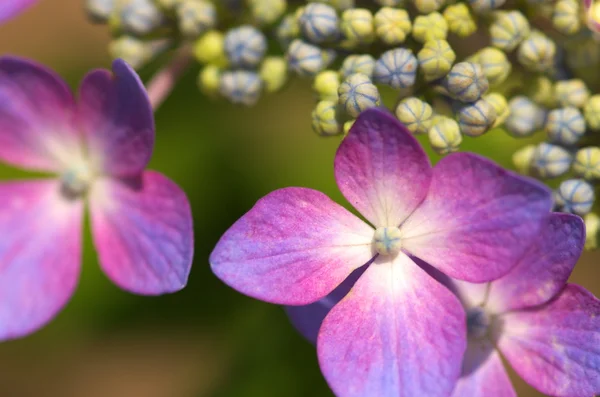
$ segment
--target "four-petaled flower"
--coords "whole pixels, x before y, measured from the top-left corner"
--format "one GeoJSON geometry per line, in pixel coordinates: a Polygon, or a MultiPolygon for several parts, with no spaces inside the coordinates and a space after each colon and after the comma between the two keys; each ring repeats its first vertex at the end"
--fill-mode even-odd
{"type": "Polygon", "coordinates": [[[38,0],[0,0],[0,24],[16,16],[22,12],[27,8],[38,2],[38,0]]]}
{"type": "Polygon", "coordinates": [[[254,298],[285,305],[305,305],[318,301],[337,287],[355,270],[367,264],[349,293],[327,314],[320,329],[317,343],[320,366],[331,388],[338,396],[433,396],[450,394],[461,371],[460,359],[466,348],[465,313],[458,299],[413,261],[413,257],[423,259],[451,277],[476,282],[490,281],[506,274],[523,254],[528,240],[539,232],[543,219],[552,206],[550,192],[535,181],[515,175],[480,157],[466,153],[454,154],[442,159],[433,169],[419,144],[393,116],[381,109],[369,109],[362,113],[338,149],[334,167],[338,186],[346,198],[374,227],[368,224],[319,192],[304,188],[287,188],[276,191],[263,198],[225,233],[210,256],[213,272],[228,285],[254,298]]]}
{"type": "Polygon", "coordinates": [[[90,72],[82,82],[77,103],[66,84],[51,71],[40,65],[19,58],[3,57],[0,61],[0,160],[14,166],[59,175],[54,179],[0,183],[0,335],[0,340],[22,336],[36,330],[52,318],[70,298],[77,284],[81,259],[83,211],[85,202],[90,208],[92,232],[101,266],[110,279],[123,288],[135,293],[153,295],[177,291],[186,284],[193,255],[192,217],[187,197],[176,184],[157,172],[144,170],[151,156],[155,135],[153,113],[145,90],[138,76],[124,61],[115,60],[112,73],[101,69],[90,72]]]}

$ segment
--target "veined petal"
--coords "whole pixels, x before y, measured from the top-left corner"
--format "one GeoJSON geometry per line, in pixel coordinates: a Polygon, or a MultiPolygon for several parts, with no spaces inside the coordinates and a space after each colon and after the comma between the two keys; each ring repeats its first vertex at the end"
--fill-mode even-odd
{"type": "Polygon", "coordinates": [[[342,141],[335,158],[335,175],[340,190],[352,205],[368,220],[377,227],[398,226],[425,198],[431,179],[432,171],[428,158],[417,141],[403,125],[387,111],[373,108],[362,112],[351,129],[347,137],[342,141]]]}
{"type": "Polygon", "coordinates": [[[458,381],[451,397],[518,397],[512,385],[499,354],[494,348],[489,341],[485,340],[479,341],[470,341],[467,348],[463,362],[463,370],[461,378],[458,381]]]}
{"type": "Polygon", "coordinates": [[[70,201],[62,196],[58,181],[44,181],[0,183],[0,341],[25,336],[43,326],[57,314],[72,296],[78,280],[81,258],[81,234],[83,205],[81,201],[70,201]]]}
{"type": "Polygon", "coordinates": [[[4,0],[0,2],[0,24],[16,16],[32,5],[38,1],[36,0],[4,0]]]}
{"type": "Polygon", "coordinates": [[[520,309],[540,305],[552,299],[565,285],[584,248],[585,242],[585,224],[581,218],[574,215],[553,213],[548,217],[539,234],[528,251],[515,268],[507,275],[491,283],[487,307],[496,312],[520,309]]]}
{"type": "Polygon", "coordinates": [[[401,227],[404,249],[411,254],[420,258],[453,278],[474,282],[484,282],[499,278],[515,266],[539,231],[543,220],[552,206],[551,192],[540,183],[505,170],[488,160],[470,153],[457,153],[444,158],[434,168],[433,177],[427,198],[401,227]]]}
{"type": "Polygon", "coordinates": [[[193,257],[193,231],[191,209],[185,193],[171,180],[154,171],[146,171],[138,178],[129,180],[105,179],[96,182],[90,196],[91,220],[94,243],[98,252],[101,266],[110,279],[123,289],[139,294],[154,295],[178,291],[186,285],[193,257]]]}
{"type": "Polygon", "coordinates": [[[90,72],[83,80],[80,89],[79,119],[87,138],[92,163],[108,174],[121,177],[136,176],[144,170],[152,154],[155,135],[153,112],[145,89],[140,79],[133,69],[122,60],[116,59],[112,66],[112,74],[107,70],[101,69],[90,72]]]}
{"type": "Polygon", "coordinates": [[[373,228],[320,192],[305,188],[285,188],[273,192],[264,197],[223,235],[210,256],[211,269],[220,279],[233,288],[252,297],[273,303],[291,305],[304,305],[315,302],[328,294],[336,287],[354,270],[365,264],[374,256],[372,250],[373,228]]]}
{"type": "Polygon", "coordinates": [[[583,288],[569,283],[556,298],[545,305],[532,309],[508,313],[503,316],[504,324],[498,344],[500,350],[519,375],[542,393],[560,397],[570,397],[591,396],[600,394],[600,301],[583,288]]]}
{"type": "Polygon", "coordinates": [[[74,125],[74,115],[75,103],[70,89],[60,77],[46,67],[31,61],[15,57],[0,57],[0,161],[16,166],[28,169],[47,171],[59,171],[69,164],[72,157],[81,157],[82,149],[79,135],[74,125]]]}
{"type": "Polygon", "coordinates": [[[407,256],[400,253],[393,261],[379,256],[358,280],[348,295],[335,306],[324,320],[318,338],[318,355],[322,372],[336,395],[340,397],[355,397],[439,396],[450,395],[462,369],[460,360],[466,348],[466,331],[464,310],[455,296],[421,269],[407,256]]]}

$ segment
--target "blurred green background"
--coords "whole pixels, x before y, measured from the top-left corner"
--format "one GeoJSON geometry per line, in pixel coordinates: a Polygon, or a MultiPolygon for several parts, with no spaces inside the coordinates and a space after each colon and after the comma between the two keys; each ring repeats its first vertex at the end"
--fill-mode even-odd
{"type": "MultiPolygon", "coordinates": [[[[165,173],[181,185],[191,200],[195,221],[196,254],[189,285],[181,293],[155,298],[133,296],[120,290],[109,282],[99,269],[90,239],[87,233],[82,276],[78,290],[67,308],[47,327],[27,338],[0,344],[0,395],[8,397],[175,397],[332,396],[318,370],[314,348],[300,337],[289,324],[282,308],[250,299],[225,286],[211,274],[207,259],[219,236],[262,196],[275,189],[287,186],[305,186],[323,191],[339,202],[344,202],[334,183],[332,164],[339,138],[321,139],[310,130],[309,115],[314,104],[308,81],[296,81],[281,93],[263,98],[257,107],[249,109],[208,101],[197,92],[195,81],[197,70],[192,67],[156,114],[157,143],[151,167],[165,173]]],[[[0,54],[17,54],[44,62],[59,72],[75,88],[87,69],[110,66],[106,51],[109,36],[104,27],[88,24],[81,9],[82,0],[44,0],[23,16],[0,27],[0,54]]],[[[500,131],[495,131],[482,138],[467,142],[465,148],[476,149],[509,167],[512,150],[519,145],[500,131]]],[[[586,253],[571,279],[600,295],[600,253],[586,253]]],[[[521,381],[515,380],[520,396],[541,396],[521,381]]],[[[22,172],[0,167],[1,179],[20,177],[22,172]]],[[[141,75],[147,80],[150,72],[144,70],[141,75]]]]}

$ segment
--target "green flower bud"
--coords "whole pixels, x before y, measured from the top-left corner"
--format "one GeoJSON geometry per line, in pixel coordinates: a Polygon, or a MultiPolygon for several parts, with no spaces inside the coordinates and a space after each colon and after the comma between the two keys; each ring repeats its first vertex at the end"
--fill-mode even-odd
{"type": "Polygon", "coordinates": [[[358,117],[361,112],[371,107],[379,106],[380,102],[380,96],[377,88],[366,75],[359,73],[351,75],[343,81],[338,90],[339,102],[345,110],[347,114],[354,118],[358,117]]]}
{"type": "Polygon", "coordinates": [[[490,27],[491,44],[505,51],[511,51],[517,47],[523,40],[529,36],[530,32],[530,26],[526,17],[519,11],[496,11],[494,14],[494,20],[490,27]]]}
{"type": "Polygon", "coordinates": [[[153,1],[149,0],[123,0],[117,4],[116,11],[109,22],[114,26],[121,29],[126,32],[135,35],[142,36],[150,33],[156,30],[163,24],[165,17],[153,1]]]}
{"type": "Polygon", "coordinates": [[[343,128],[338,120],[337,113],[337,103],[330,101],[319,101],[312,113],[312,129],[318,134],[324,136],[332,136],[341,134],[343,132],[343,128]]]}
{"type": "Polygon", "coordinates": [[[442,155],[457,151],[462,141],[462,137],[458,123],[454,120],[445,116],[438,116],[433,123],[433,125],[428,132],[428,136],[432,149],[442,155]]]}
{"type": "Polygon", "coordinates": [[[545,115],[544,110],[526,97],[522,96],[516,96],[509,101],[510,116],[505,120],[505,125],[509,133],[516,137],[523,137],[530,136],[543,126],[545,115]]]}
{"type": "Polygon", "coordinates": [[[361,73],[367,75],[371,79],[373,75],[373,71],[375,66],[375,60],[372,56],[367,54],[361,55],[350,55],[344,59],[340,70],[340,74],[343,80],[352,74],[357,73],[361,73]]]}
{"type": "Polygon", "coordinates": [[[430,40],[425,42],[424,46],[419,52],[417,56],[419,61],[419,64],[424,74],[427,81],[431,81],[445,76],[450,70],[456,58],[456,55],[446,40],[430,40]]]}
{"type": "Polygon", "coordinates": [[[469,36],[476,32],[477,28],[476,22],[465,3],[458,3],[447,6],[443,12],[443,16],[447,23],[450,31],[460,37],[464,38],[469,36]]]}
{"type": "Polygon", "coordinates": [[[547,133],[550,141],[563,145],[572,145],[579,141],[584,134],[586,129],[584,117],[578,109],[574,107],[565,107],[550,111],[548,114],[545,125],[545,130],[547,133]]]}
{"type": "Polygon", "coordinates": [[[504,52],[494,47],[485,47],[476,53],[473,58],[473,62],[478,63],[482,68],[484,74],[488,81],[490,86],[497,86],[505,82],[511,71],[512,67],[510,62],[504,52]]]}
{"type": "Polygon", "coordinates": [[[313,89],[319,95],[317,96],[322,100],[338,102],[338,89],[340,85],[340,78],[338,72],[331,70],[324,70],[316,75],[313,85],[313,89]]]}
{"type": "Polygon", "coordinates": [[[135,69],[139,69],[170,46],[170,41],[165,39],[150,41],[145,41],[129,36],[122,36],[114,40],[113,39],[109,45],[109,53],[112,59],[119,58],[124,60],[135,69]]]}
{"type": "Polygon", "coordinates": [[[572,79],[570,80],[558,81],[555,86],[555,92],[558,102],[563,106],[573,106],[579,108],[584,107],[590,97],[590,92],[584,82],[579,79],[572,79]]]}
{"type": "Polygon", "coordinates": [[[409,15],[405,9],[396,9],[388,7],[383,7],[375,14],[374,19],[375,29],[377,37],[384,43],[388,45],[397,45],[404,42],[407,36],[412,30],[412,25],[409,15]]]}
{"type": "Polygon", "coordinates": [[[416,9],[421,13],[426,14],[430,14],[430,13],[438,10],[445,4],[445,0],[413,0],[416,9]]]}
{"type": "Polygon", "coordinates": [[[293,40],[299,37],[300,33],[300,29],[298,19],[295,15],[286,15],[279,24],[276,29],[275,35],[280,44],[282,48],[286,49],[293,40]]]}
{"type": "Polygon", "coordinates": [[[430,130],[433,124],[433,109],[429,104],[415,97],[408,97],[401,101],[396,108],[395,113],[400,122],[401,122],[414,134],[425,134],[430,130]]]}
{"type": "Polygon", "coordinates": [[[483,70],[479,64],[467,62],[460,62],[453,66],[448,75],[444,78],[443,83],[450,94],[457,99],[463,102],[474,102],[480,98],[488,90],[489,84],[487,79],[483,73],[483,70]]]}
{"type": "Polygon", "coordinates": [[[416,80],[417,60],[412,51],[404,48],[398,48],[384,52],[376,62],[373,74],[375,82],[388,85],[395,89],[407,88],[413,86],[416,80]]]}
{"type": "Polygon", "coordinates": [[[529,174],[530,171],[534,162],[534,158],[536,149],[535,145],[528,145],[518,150],[513,154],[512,159],[514,165],[518,172],[525,175],[529,174]]]}
{"type": "Polygon", "coordinates": [[[576,33],[581,29],[580,6],[580,2],[576,0],[558,0],[555,5],[552,17],[552,24],[556,30],[566,35],[572,35],[576,33]]]}
{"type": "Polygon", "coordinates": [[[543,34],[538,32],[533,33],[519,45],[517,57],[520,63],[528,70],[536,72],[545,72],[549,70],[553,67],[556,53],[556,45],[552,40],[543,34]]]}
{"type": "Polygon", "coordinates": [[[314,45],[306,43],[296,38],[290,45],[287,52],[287,57],[289,68],[301,76],[313,76],[325,68],[327,64],[325,51],[314,45]]]}
{"type": "Polygon", "coordinates": [[[341,30],[345,37],[346,38],[351,41],[363,44],[370,44],[375,38],[373,15],[368,9],[354,8],[356,9],[348,9],[342,13],[341,24],[341,30]]]}
{"type": "Polygon", "coordinates": [[[557,102],[556,97],[554,91],[554,84],[548,77],[540,75],[532,77],[531,81],[526,87],[525,95],[538,104],[548,108],[552,108],[557,106],[557,102]]]}
{"type": "Polygon", "coordinates": [[[196,37],[210,29],[211,29],[216,25],[217,15],[215,7],[211,2],[200,0],[183,0],[176,6],[176,13],[180,32],[187,37],[196,37]]]}
{"type": "Polygon", "coordinates": [[[491,128],[497,127],[503,124],[510,114],[510,109],[507,102],[506,98],[502,94],[493,92],[483,96],[483,99],[489,103],[494,109],[496,113],[496,119],[491,128]]]}
{"type": "Polygon", "coordinates": [[[555,196],[555,200],[556,204],[563,212],[572,213],[582,216],[588,214],[591,210],[595,201],[595,196],[594,187],[584,180],[576,179],[573,179],[562,182],[555,196]]]}
{"type": "Polygon", "coordinates": [[[349,120],[344,123],[343,128],[344,135],[347,135],[354,124],[355,122],[355,120],[349,120]]]}
{"type": "Polygon", "coordinates": [[[596,131],[600,130],[600,94],[597,94],[590,97],[586,103],[584,107],[584,114],[586,122],[589,128],[596,131]]]}
{"type": "Polygon", "coordinates": [[[219,90],[220,94],[234,104],[240,104],[248,106],[254,105],[257,101],[260,95],[262,88],[262,82],[258,74],[254,72],[243,70],[237,70],[233,71],[226,71],[221,74],[219,90]]]}
{"type": "Polygon", "coordinates": [[[336,10],[331,6],[319,3],[309,3],[304,9],[299,19],[300,30],[305,38],[314,43],[319,43],[331,41],[339,36],[339,21],[336,10]]]}
{"type": "Polygon", "coordinates": [[[441,14],[437,12],[434,12],[427,15],[416,16],[413,27],[413,36],[418,42],[423,43],[430,40],[444,40],[447,38],[448,28],[448,24],[441,14]]]}
{"type": "Polygon", "coordinates": [[[567,150],[557,145],[550,144],[545,142],[538,145],[535,150],[533,158],[533,168],[541,178],[553,178],[561,176],[568,172],[572,162],[572,156],[567,150]]]}
{"type": "Polygon", "coordinates": [[[254,21],[261,25],[269,25],[274,23],[285,13],[287,6],[287,0],[246,0],[247,3],[254,21]]]}
{"type": "Polygon", "coordinates": [[[585,249],[592,250],[598,248],[598,232],[600,229],[600,218],[597,214],[593,213],[589,213],[584,218],[586,230],[586,238],[585,249]]]}
{"type": "Polygon", "coordinates": [[[600,147],[588,147],[579,150],[575,156],[575,160],[573,164],[573,172],[578,176],[587,180],[600,180],[600,147]]]}
{"type": "Polygon", "coordinates": [[[200,63],[207,64],[215,64],[219,66],[227,66],[227,58],[224,49],[224,36],[220,31],[212,30],[207,32],[197,39],[194,45],[194,53],[195,57],[200,63]]]}
{"type": "Polygon", "coordinates": [[[480,99],[475,102],[460,106],[460,107],[457,113],[458,122],[461,132],[465,135],[473,137],[477,137],[482,135],[490,129],[496,120],[496,112],[493,106],[484,99],[480,99]]]}
{"type": "Polygon", "coordinates": [[[92,22],[97,23],[108,23],[110,17],[115,11],[115,4],[113,0],[86,0],[84,8],[88,17],[92,22]]]}
{"type": "Polygon", "coordinates": [[[246,68],[253,68],[258,66],[265,55],[267,48],[267,44],[266,39],[262,32],[251,26],[247,25],[243,25],[229,30],[225,35],[224,40],[224,50],[231,65],[235,67],[246,68]]]}
{"type": "Polygon", "coordinates": [[[275,56],[270,56],[265,58],[259,69],[259,75],[264,83],[267,92],[275,92],[280,90],[285,84],[288,77],[287,62],[283,57],[275,56]]]}
{"type": "Polygon", "coordinates": [[[201,71],[198,77],[197,82],[201,92],[207,96],[213,98],[218,96],[219,92],[221,77],[221,70],[218,66],[214,65],[206,65],[201,71]]]}

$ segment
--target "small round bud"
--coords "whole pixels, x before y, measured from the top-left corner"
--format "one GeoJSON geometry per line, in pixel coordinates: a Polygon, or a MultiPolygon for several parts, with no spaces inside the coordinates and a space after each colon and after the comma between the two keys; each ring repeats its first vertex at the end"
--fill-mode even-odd
{"type": "Polygon", "coordinates": [[[289,46],[287,54],[287,59],[289,68],[301,76],[313,76],[322,70],[327,66],[326,57],[326,53],[320,48],[314,45],[306,43],[296,38],[289,46]]]}
{"type": "Polygon", "coordinates": [[[377,88],[366,75],[359,73],[351,75],[343,81],[338,90],[339,102],[343,107],[348,115],[355,118],[363,111],[369,108],[377,106],[380,104],[380,96],[377,88]]]}
{"type": "Polygon", "coordinates": [[[453,119],[443,116],[439,116],[433,123],[433,125],[428,132],[428,136],[432,149],[442,155],[457,151],[462,141],[462,137],[458,123],[453,119]]]}
{"type": "Polygon", "coordinates": [[[584,82],[579,79],[572,79],[570,80],[558,81],[555,86],[555,92],[558,102],[563,106],[573,106],[579,108],[584,107],[590,97],[590,92],[584,82]]]}
{"type": "Polygon", "coordinates": [[[510,100],[509,104],[510,114],[506,120],[505,125],[508,131],[515,137],[524,137],[532,135],[536,130],[540,129],[543,125],[545,117],[545,113],[543,109],[526,97],[522,96],[516,96],[510,100]]]}
{"type": "Polygon", "coordinates": [[[194,53],[195,57],[200,63],[207,64],[211,63],[221,66],[225,66],[227,63],[227,59],[224,48],[224,35],[219,31],[215,30],[211,30],[202,35],[199,39],[197,39],[194,45],[194,53]]]}
{"type": "Polygon", "coordinates": [[[342,125],[338,122],[337,113],[337,103],[330,101],[319,101],[312,113],[312,129],[318,134],[324,136],[332,136],[341,134],[343,131],[342,125]]]}
{"type": "Polygon", "coordinates": [[[512,157],[513,164],[519,173],[527,175],[530,171],[534,162],[534,160],[536,149],[536,145],[528,145],[521,148],[514,153],[512,157]]]}
{"type": "Polygon", "coordinates": [[[254,72],[243,70],[236,70],[221,73],[220,86],[220,94],[234,104],[242,104],[248,106],[254,105],[259,98],[262,87],[262,82],[258,74],[254,72]]]}
{"type": "Polygon", "coordinates": [[[476,32],[477,28],[476,22],[465,3],[457,3],[447,6],[443,12],[443,16],[448,25],[449,31],[455,34],[459,37],[464,38],[469,36],[476,32]]]}
{"type": "Polygon", "coordinates": [[[526,87],[526,96],[539,105],[544,106],[550,108],[556,107],[557,105],[556,97],[554,91],[554,84],[548,77],[540,75],[531,77],[530,83],[526,87]]]}
{"type": "Polygon", "coordinates": [[[214,65],[206,65],[201,71],[198,77],[197,82],[201,92],[207,96],[215,98],[214,97],[218,96],[220,87],[221,79],[221,70],[218,66],[214,65]]]}
{"type": "Polygon", "coordinates": [[[170,41],[165,39],[150,41],[145,41],[129,36],[122,36],[112,41],[109,45],[109,54],[113,59],[120,58],[125,61],[135,69],[139,69],[156,56],[168,48],[170,44],[170,41]]]}
{"type": "Polygon", "coordinates": [[[595,199],[594,187],[584,180],[576,179],[570,179],[561,183],[556,193],[555,198],[556,204],[563,212],[572,213],[583,216],[589,213],[593,206],[595,199]]]}
{"type": "Polygon", "coordinates": [[[511,51],[517,47],[530,33],[530,26],[526,17],[519,11],[497,11],[494,15],[494,20],[490,27],[491,44],[505,51],[511,51]]]}
{"type": "Polygon", "coordinates": [[[287,6],[286,0],[246,0],[254,21],[256,21],[258,25],[269,25],[275,22],[285,13],[287,6]]]}
{"type": "Polygon", "coordinates": [[[532,34],[522,42],[519,46],[517,54],[519,62],[528,70],[536,72],[545,72],[549,70],[553,67],[556,53],[556,45],[550,38],[540,33],[532,34]]]}
{"type": "Polygon", "coordinates": [[[288,77],[287,62],[283,57],[275,56],[270,56],[265,58],[259,69],[259,75],[264,83],[266,92],[275,92],[280,90],[285,84],[288,77]]]}
{"type": "Polygon", "coordinates": [[[338,89],[340,85],[340,78],[338,72],[331,70],[326,70],[317,74],[314,81],[313,86],[314,91],[318,94],[318,97],[322,100],[338,102],[338,89]]]}
{"type": "Polygon", "coordinates": [[[246,25],[231,29],[226,34],[224,40],[224,46],[225,52],[230,63],[233,67],[250,68],[256,67],[262,60],[266,52],[267,44],[265,36],[257,29],[249,25],[246,25]]]}
{"type": "Polygon", "coordinates": [[[571,154],[565,149],[557,145],[550,144],[544,142],[537,146],[534,153],[533,164],[533,168],[541,178],[553,178],[558,177],[567,173],[571,166],[572,160],[571,154]]]}
{"type": "Polygon", "coordinates": [[[430,40],[444,40],[447,38],[448,28],[448,24],[441,14],[437,12],[434,12],[427,15],[420,15],[415,18],[412,32],[413,36],[418,42],[423,43],[430,40]]]}
{"type": "Polygon", "coordinates": [[[275,34],[278,41],[282,48],[286,49],[293,40],[299,37],[300,33],[300,29],[298,19],[293,15],[286,15],[279,24],[276,29],[275,34]]]}
{"type": "Polygon", "coordinates": [[[598,248],[598,233],[600,229],[600,216],[594,213],[589,213],[584,217],[586,232],[586,238],[585,249],[592,250],[598,248]]]}
{"type": "Polygon", "coordinates": [[[493,92],[483,96],[483,99],[491,105],[494,109],[496,113],[496,119],[491,128],[497,127],[503,124],[510,114],[510,109],[507,101],[505,97],[501,94],[493,92]]]}
{"type": "Polygon", "coordinates": [[[365,54],[363,55],[348,55],[343,62],[340,70],[340,74],[342,79],[346,78],[350,75],[356,73],[361,73],[367,75],[371,79],[373,75],[373,71],[375,66],[375,59],[371,55],[365,54]]]}
{"type": "Polygon", "coordinates": [[[563,145],[572,145],[579,141],[585,132],[585,121],[583,116],[577,108],[573,107],[565,107],[550,111],[547,116],[545,126],[545,130],[547,133],[550,141],[563,145]]]}
{"type": "Polygon", "coordinates": [[[344,123],[343,128],[344,135],[347,135],[350,131],[355,122],[355,120],[349,120],[344,123]]]}
{"type": "Polygon", "coordinates": [[[468,0],[469,4],[476,13],[481,14],[489,12],[502,6],[505,2],[505,0],[468,0]]]}
{"type": "Polygon", "coordinates": [[[127,0],[119,4],[118,21],[121,28],[127,32],[136,35],[145,35],[150,33],[162,25],[164,20],[164,16],[152,0],[127,0]]]}
{"type": "Polygon", "coordinates": [[[490,86],[498,86],[504,82],[510,74],[512,67],[510,62],[504,52],[494,47],[485,47],[476,53],[473,62],[478,63],[482,68],[483,72],[487,79],[490,86]]]}
{"type": "Polygon", "coordinates": [[[415,82],[418,62],[411,50],[403,48],[398,48],[384,52],[376,62],[373,74],[375,82],[388,85],[395,89],[406,88],[413,86],[415,82]]]}
{"type": "Polygon", "coordinates": [[[215,6],[210,2],[202,0],[181,0],[176,8],[176,13],[180,32],[187,37],[196,37],[210,29],[211,29],[216,25],[217,17],[215,6]]]}
{"type": "Polygon", "coordinates": [[[446,40],[428,40],[424,45],[417,55],[420,67],[424,74],[427,81],[431,81],[445,76],[450,70],[456,58],[456,55],[446,40]]]}
{"type": "Polygon", "coordinates": [[[592,95],[586,103],[584,107],[584,114],[586,122],[589,128],[596,131],[600,130],[600,95],[592,95]]]}
{"type": "Polygon", "coordinates": [[[580,7],[579,8],[580,2],[576,0],[558,0],[555,5],[552,17],[552,24],[556,30],[566,35],[572,35],[578,32],[581,28],[580,7]]]}
{"type": "Polygon", "coordinates": [[[418,11],[423,14],[428,14],[438,10],[444,5],[446,0],[413,0],[415,7],[418,11]]]}
{"type": "Polygon", "coordinates": [[[467,62],[460,62],[453,66],[449,73],[444,79],[443,84],[451,95],[462,102],[474,102],[487,92],[489,86],[488,81],[483,72],[482,67],[478,64],[467,62]]]}
{"type": "Polygon", "coordinates": [[[370,44],[374,39],[374,27],[373,14],[367,9],[355,8],[353,9],[348,9],[342,13],[341,24],[341,30],[345,38],[354,42],[364,44],[370,44]]]}
{"type": "Polygon", "coordinates": [[[433,109],[429,104],[415,97],[409,97],[402,100],[396,108],[395,113],[400,122],[401,122],[414,134],[425,134],[430,130],[433,124],[433,109]]]}
{"type": "Polygon", "coordinates": [[[299,19],[299,24],[301,32],[306,39],[314,43],[320,43],[332,40],[339,36],[339,21],[336,10],[332,7],[328,5],[320,3],[309,3],[304,9],[299,19]]]}
{"type": "Polygon", "coordinates": [[[114,0],[85,0],[85,10],[89,19],[95,23],[107,23],[111,15],[115,10],[115,4],[114,0]]]}
{"type": "Polygon", "coordinates": [[[407,11],[403,9],[396,9],[388,7],[382,7],[374,16],[374,20],[376,35],[382,42],[388,45],[397,45],[404,42],[408,34],[411,32],[412,28],[411,20],[407,11]]]}
{"type": "Polygon", "coordinates": [[[588,147],[579,150],[575,156],[575,160],[573,164],[573,172],[580,177],[587,180],[600,180],[600,147],[588,147]]]}
{"type": "Polygon", "coordinates": [[[457,113],[458,122],[461,132],[465,135],[473,137],[477,137],[482,135],[490,129],[496,120],[496,112],[493,106],[483,99],[480,99],[475,102],[463,105],[460,107],[457,113]]]}

